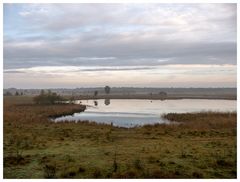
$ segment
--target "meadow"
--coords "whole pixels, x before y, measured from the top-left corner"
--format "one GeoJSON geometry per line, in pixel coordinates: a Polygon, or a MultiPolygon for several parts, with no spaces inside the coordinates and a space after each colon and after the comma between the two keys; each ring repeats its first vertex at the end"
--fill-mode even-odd
{"type": "Polygon", "coordinates": [[[39,105],[33,103],[32,97],[20,96],[6,96],[4,99],[4,121],[3,125],[4,129],[4,168],[4,178],[236,178],[237,174],[237,113],[221,113],[213,112],[177,114],[171,113],[164,115],[165,118],[174,122],[174,124],[158,124],[132,128],[124,128],[103,124],[98,124],[90,121],[53,123],[50,118],[74,113],[84,111],[85,107],[80,105],[69,104],[39,105]]]}

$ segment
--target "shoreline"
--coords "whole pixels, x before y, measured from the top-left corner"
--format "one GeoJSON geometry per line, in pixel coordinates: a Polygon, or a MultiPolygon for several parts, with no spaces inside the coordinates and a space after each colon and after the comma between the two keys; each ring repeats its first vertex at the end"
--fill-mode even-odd
{"type": "MultiPolygon", "coordinates": [[[[87,96],[83,95],[81,96],[74,96],[74,100],[91,100],[108,99],[132,99],[149,100],[172,100],[189,99],[202,99],[219,100],[237,100],[237,96],[224,96],[226,95],[218,96],[198,96],[170,96],[163,98],[159,96],[152,96],[152,97],[148,95],[132,95],[128,96],[122,95],[110,95],[92,96],[87,96]]],[[[70,97],[65,97],[68,98],[70,97]]]]}
{"type": "MultiPolygon", "coordinates": [[[[90,100],[109,99],[130,99],[149,100],[171,100],[190,99],[200,99],[219,100],[237,100],[237,95],[193,95],[169,95],[166,97],[162,97],[158,95],[148,95],[144,94],[126,95],[115,95],[108,94],[110,95],[101,95],[93,96],[95,95],[90,95],[66,96],[63,95],[61,96],[67,100],[90,100]]],[[[29,100],[33,100],[31,99],[37,95],[25,96],[26,95],[22,96],[4,96],[4,98],[8,98],[11,100],[23,100],[20,98],[29,98],[29,100]]]]}

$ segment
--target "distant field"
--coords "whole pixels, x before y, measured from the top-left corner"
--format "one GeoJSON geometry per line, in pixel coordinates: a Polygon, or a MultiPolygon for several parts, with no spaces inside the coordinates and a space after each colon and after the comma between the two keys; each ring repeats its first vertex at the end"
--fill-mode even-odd
{"type": "Polygon", "coordinates": [[[33,96],[5,96],[4,99],[4,105],[5,103],[8,104],[33,104],[33,96]]]}
{"type": "Polygon", "coordinates": [[[236,100],[236,95],[229,95],[225,94],[221,95],[220,94],[216,95],[186,95],[188,94],[183,95],[173,94],[174,95],[169,95],[166,97],[161,97],[161,96],[157,94],[153,95],[147,94],[138,94],[126,95],[118,94],[120,95],[114,94],[107,94],[109,95],[104,94],[102,95],[95,96],[91,95],[82,95],[74,96],[75,99],[141,99],[156,100],[175,99],[221,99],[232,100],[236,100]]]}
{"type": "MultiPolygon", "coordinates": [[[[237,88],[145,88],[123,87],[112,87],[110,93],[108,94],[105,93],[104,87],[97,87],[95,88],[87,88],[65,89],[51,89],[52,92],[55,92],[61,95],[70,97],[73,96],[77,98],[88,99],[103,99],[107,98],[112,99],[162,99],[160,92],[165,92],[167,95],[166,99],[183,99],[185,98],[192,99],[237,99],[237,88]],[[97,91],[97,95],[94,95],[95,91],[97,91]]],[[[41,89],[4,89],[4,93],[9,92],[15,95],[16,92],[22,93],[26,96],[31,95],[38,95],[41,91],[41,89]]]]}
{"type": "Polygon", "coordinates": [[[78,112],[85,110],[83,106],[75,105],[36,105],[32,103],[32,97],[26,97],[22,96],[14,97],[9,96],[4,98],[4,178],[236,178],[237,172],[237,137],[237,113],[214,113],[210,112],[204,113],[168,114],[163,117],[178,123],[170,125],[160,124],[143,126],[129,129],[94,123],[87,121],[76,123],[67,122],[59,123],[54,123],[48,120],[50,117],[78,112]]]}

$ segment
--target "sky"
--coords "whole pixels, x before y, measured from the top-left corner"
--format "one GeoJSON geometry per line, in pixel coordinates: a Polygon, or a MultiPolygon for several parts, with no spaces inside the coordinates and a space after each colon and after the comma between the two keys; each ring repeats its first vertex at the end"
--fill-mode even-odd
{"type": "Polygon", "coordinates": [[[4,70],[4,88],[59,88],[96,87],[108,85],[119,87],[125,86],[129,87],[236,87],[237,77],[237,40],[236,19],[237,13],[236,4],[134,4],[127,3],[123,4],[4,4],[3,28],[4,40],[3,48],[4,70]]]}

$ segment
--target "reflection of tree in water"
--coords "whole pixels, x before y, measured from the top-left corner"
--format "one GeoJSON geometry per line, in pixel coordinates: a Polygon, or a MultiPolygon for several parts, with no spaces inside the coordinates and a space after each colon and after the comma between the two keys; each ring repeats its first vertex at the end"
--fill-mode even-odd
{"type": "Polygon", "coordinates": [[[159,92],[160,99],[161,101],[166,100],[167,96],[167,93],[165,92],[159,92]]]}
{"type": "Polygon", "coordinates": [[[96,101],[94,101],[94,105],[97,106],[98,106],[98,102],[96,101]]]}
{"type": "Polygon", "coordinates": [[[109,105],[110,103],[110,99],[105,99],[104,103],[106,104],[104,105],[109,105]]]}

